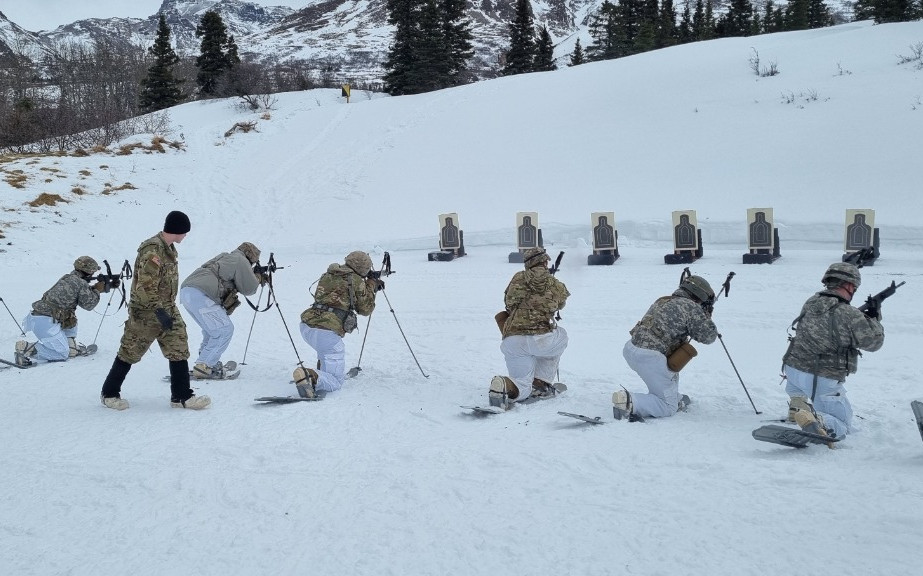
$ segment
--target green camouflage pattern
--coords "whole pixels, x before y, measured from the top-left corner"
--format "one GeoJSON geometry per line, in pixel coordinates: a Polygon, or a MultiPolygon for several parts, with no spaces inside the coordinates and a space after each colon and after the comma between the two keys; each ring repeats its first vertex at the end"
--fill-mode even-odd
{"type": "Polygon", "coordinates": [[[810,297],[802,307],[800,318],[797,322],[796,334],[783,358],[783,363],[804,372],[843,382],[847,375],[857,372],[859,350],[878,351],[884,343],[884,328],[877,319],[868,317],[862,312],[845,301],[834,292],[825,290],[810,297]]]}
{"type": "Polygon", "coordinates": [[[140,244],[138,249],[129,303],[129,316],[117,355],[129,364],[137,363],[155,340],[159,343],[164,356],[171,361],[186,360],[190,356],[185,323],[176,306],[179,279],[178,256],[175,246],[166,243],[160,233],[140,244]],[[164,309],[173,319],[173,328],[164,331],[154,313],[159,308],[164,309]]]}
{"type": "Polygon", "coordinates": [[[173,319],[173,327],[169,330],[164,330],[157,319],[153,310],[137,309],[129,308],[129,314],[118,352],[118,357],[131,364],[138,363],[156,339],[164,357],[171,361],[187,360],[190,355],[186,326],[175,306],[170,306],[165,308],[171,315],[173,319]]]}
{"type": "Polygon", "coordinates": [[[712,344],[718,336],[716,325],[706,313],[701,304],[697,302],[683,289],[678,289],[670,296],[660,298],[653,303],[642,318],[630,332],[632,344],[640,348],[654,350],[668,356],[691,338],[705,344],[712,344]]]}
{"type": "Polygon", "coordinates": [[[88,283],[76,269],[62,277],[47,291],[43,295],[40,300],[33,302],[32,309],[34,314],[52,317],[56,321],[65,329],[74,328],[77,324],[76,309],[78,305],[85,310],[92,310],[98,304],[100,297],[99,292],[91,288],[88,283]]]}
{"type": "Polygon", "coordinates": [[[552,331],[555,327],[554,316],[556,312],[564,308],[567,298],[570,294],[565,285],[554,277],[545,266],[536,265],[515,274],[506,288],[504,296],[505,306],[509,316],[504,324],[502,332],[503,337],[514,335],[544,334],[552,331]]]}
{"type": "MultiPolygon", "coordinates": [[[[349,266],[334,263],[329,265],[326,273],[321,276],[317,283],[317,288],[314,295],[315,303],[343,310],[350,310],[349,284],[352,283],[354,298],[354,309],[357,314],[367,316],[374,310],[377,280],[373,278],[363,278],[352,270],[349,266]]],[[[336,333],[341,337],[345,336],[342,321],[334,312],[312,308],[308,308],[301,313],[301,321],[311,327],[329,330],[336,333]]]]}

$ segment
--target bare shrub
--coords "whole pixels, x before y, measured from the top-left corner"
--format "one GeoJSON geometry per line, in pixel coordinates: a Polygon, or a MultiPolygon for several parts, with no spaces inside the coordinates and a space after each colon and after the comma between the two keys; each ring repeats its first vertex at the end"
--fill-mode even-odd
{"type": "Polygon", "coordinates": [[[778,75],[780,72],[778,68],[778,64],[774,61],[770,61],[767,66],[762,66],[758,51],[751,46],[752,54],[748,60],[750,69],[759,77],[769,77],[778,75]]]}
{"type": "Polygon", "coordinates": [[[233,125],[232,128],[225,132],[224,137],[229,137],[236,132],[242,132],[246,133],[256,130],[256,122],[250,121],[245,122],[238,122],[233,125]]]}
{"type": "Polygon", "coordinates": [[[44,192],[28,203],[27,204],[32,207],[47,206],[55,206],[58,202],[67,203],[69,202],[57,194],[45,193],[44,192]]]}
{"type": "Polygon", "coordinates": [[[897,55],[899,65],[906,64],[915,64],[916,69],[923,69],[923,42],[917,42],[917,43],[910,45],[911,55],[897,55]]]}

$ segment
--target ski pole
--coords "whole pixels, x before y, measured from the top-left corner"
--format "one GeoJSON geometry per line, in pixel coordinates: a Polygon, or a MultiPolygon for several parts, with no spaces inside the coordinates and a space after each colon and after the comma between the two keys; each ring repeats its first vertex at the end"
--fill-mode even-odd
{"type": "MultiPolygon", "coordinates": [[[[718,338],[742,386],[756,414],[759,415],[763,413],[757,409],[739,373],[732,359],[720,333],[718,333],[718,338]]],[[[736,274],[732,271],[727,276],[721,288],[715,298],[716,302],[722,293],[723,293],[726,298],[729,294],[730,286],[731,281],[736,274]]]]}
{"type": "Polygon", "coordinates": [[[364,349],[370,325],[372,314],[370,314],[367,323],[366,329],[364,334],[359,356],[356,366],[352,368],[347,372],[347,376],[351,378],[356,377],[361,370],[360,364],[364,349]]]}
{"type": "Polygon", "coordinates": [[[109,301],[107,302],[106,311],[102,313],[102,314],[98,328],[94,337],[93,343],[90,345],[95,345],[99,334],[101,329],[102,324],[104,320],[108,315],[108,309],[110,308],[112,299],[114,296],[115,291],[111,291],[109,301]]]}
{"type": "Polygon", "coordinates": [[[254,309],[254,313],[250,329],[246,343],[242,361],[240,365],[246,365],[246,357],[253,329],[255,323],[255,319],[258,312],[259,304],[261,300],[265,285],[261,284],[256,306],[254,309]]]}
{"type": "Polygon", "coordinates": [[[409,350],[416,364],[425,378],[429,378],[429,376],[425,373],[416,357],[398,320],[395,312],[388,298],[384,288],[382,288],[381,291],[385,298],[391,312],[409,350]]]}
{"type": "Polygon", "coordinates": [[[27,336],[26,335],[21,326],[16,320],[12,313],[5,302],[1,296],[0,299],[0,303],[3,303],[4,306],[13,320],[17,325],[17,327],[20,331],[23,337],[27,336]]]}
{"type": "Polygon", "coordinates": [[[743,381],[731,357],[720,333],[719,332],[718,338],[721,343],[728,358],[751,404],[756,414],[759,415],[763,412],[758,411],[743,381]]]}

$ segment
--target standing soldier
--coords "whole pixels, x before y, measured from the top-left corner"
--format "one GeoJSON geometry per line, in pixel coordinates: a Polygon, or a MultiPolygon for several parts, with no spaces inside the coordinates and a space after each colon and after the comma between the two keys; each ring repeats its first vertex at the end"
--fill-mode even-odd
{"type": "Polygon", "coordinates": [[[31,343],[24,340],[16,342],[15,363],[21,366],[28,366],[33,364],[32,356],[47,361],[65,361],[71,357],[88,354],[87,347],[76,342],[77,324],[76,309],[78,305],[85,310],[92,310],[98,304],[101,292],[108,292],[109,288],[118,286],[118,278],[108,285],[100,279],[90,287],[91,276],[101,268],[91,256],[80,256],[74,263],[74,270],[62,277],[37,301],[32,304],[32,310],[23,321],[23,329],[34,333],[39,340],[31,343]]]}
{"type": "Polygon", "coordinates": [[[803,430],[817,434],[842,437],[849,433],[853,414],[844,384],[847,374],[856,373],[859,350],[874,352],[881,348],[884,341],[884,332],[879,308],[869,308],[864,312],[849,304],[861,282],[860,272],[854,264],[839,262],[830,265],[822,277],[825,289],[811,296],[804,304],[800,314],[792,324],[797,330],[783,358],[783,371],[786,381],[786,392],[790,395],[789,415],[803,430]]]}
{"type": "Polygon", "coordinates": [[[543,247],[528,249],[523,255],[525,270],[515,273],[504,293],[506,318],[502,328],[503,339],[500,348],[505,358],[508,376],[494,376],[491,380],[489,391],[489,405],[508,409],[512,407],[511,401],[522,401],[531,397],[554,396],[555,390],[552,385],[562,355],[568,344],[567,332],[554,321],[555,314],[564,307],[569,293],[565,285],[554,277],[547,266],[550,259],[543,247]]]}
{"type": "Polygon", "coordinates": [[[708,345],[713,343],[719,334],[711,316],[716,295],[705,279],[699,276],[689,275],[684,278],[672,295],[660,298],[653,303],[642,318],[630,332],[631,338],[623,347],[623,356],[631,369],[639,375],[647,386],[649,394],[632,394],[623,389],[612,394],[614,416],[618,419],[626,418],[630,420],[648,417],[668,417],[674,415],[680,408],[681,397],[678,389],[679,371],[695,353],[689,344],[690,338],[708,345]],[[683,357],[686,361],[678,361],[678,356],[683,357]]]}
{"type": "Polygon", "coordinates": [[[297,368],[293,375],[296,385],[305,396],[313,397],[315,390],[334,391],[342,387],[345,377],[345,345],[343,339],[346,333],[355,330],[357,326],[356,313],[367,317],[374,311],[376,292],[384,288],[384,280],[369,275],[372,263],[368,254],[361,251],[353,251],[346,256],[344,265],[332,263],[318,281],[313,305],[301,313],[300,331],[303,338],[316,352],[318,359],[317,370],[297,368]]]}
{"type": "Polygon", "coordinates": [[[171,406],[178,408],[203,409],[211,403],[207,396],[195,396],[191,388],[188,364],[189,353],[186,328],[175,302],[178,289],[178,254],[174,244],[182,241],[191,228],[188,216],[181,211],[172,211],[167,215],[162,232],[145,241],[139,246],[128,308],[129,315],[117,355],[102,387],[101,400],[104,406],[118,410],[128,409],[129,403],[120,397],[121,386],[132,365],[140,361],[153,342],[157,340],[163,354],[169,361],[171,381],[171,406]]]}
{"type": "Polygon", "coordinates": [[[251,242],[244,242],[234,251],[217,255],[197,269],[182,283],[179,295],[182,304],[202,330],[203,339],[191,376],[196,379],[223,379],[226,375],[220,358],[229,346],[235,328],[229,316],[240,303],[238,292],[247,296],[255,294],[257,287],[266,279],[262,274],[256,275],[252,268],[260,259],[260,250],[251,242]]]}

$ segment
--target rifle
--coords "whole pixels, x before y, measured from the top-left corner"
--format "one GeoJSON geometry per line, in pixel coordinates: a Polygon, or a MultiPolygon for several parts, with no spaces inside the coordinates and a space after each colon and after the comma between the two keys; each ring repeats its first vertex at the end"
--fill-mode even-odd
{"type": "Polygon", "coordinates": [[[564,251],[560,251],[554,263],[550,268],[549,271],[551,275],[555,275],[559,268],[564,255],[564,251]]]}
{"type": "Polygon", "coordinates": [[[88,281],[95,281],[103,283],[105,292],[109,292],[112,288],[119,288],[121,292],[122,298],[117,311],[126,303],[126,291],[124,285],[121,281],[123,279],[131,279],[133,276],[133,271],[127,259],[123,263],[122,268],[118,274],[113,274],[110,265],[107,260],[103,260],[107,273],[105,274],[98,274],[88,279],[88,281]]]}
{"type": "Polygon", "coordinates": [[[899,284],[892,280],[892,284],[877,294],[868,296],[868,297],[865,303],[857,308],[869,317],[873,317],[877,318],[879,316],[882,302],[886,299],[895,294],[897,288],[904,285],[907,282],[903,281],[899,284]]]}
{"type": "Polygon", "coordinates": [[[259,306],[259,296],[256,306],[245,296],[246,303],[256,312],[264,312],[268,310],[272,307],[274,294],[272,290],[272,274],[278,270],[286,268],[283,266],[278,266],[274,258],[274,253],[271,252],[266,266],[261,266],[259,262],[253,265],[253,273],[258,276],[266,278],[265,282],[261,282],[261,286],[263,283],[270,285],[270,297],[267,301],[266,307],[261,310],[259,306]]]}
{"type": "Polygon", "coordinates": [[[851,253],[844,257],[844,262],[853,264],[859,268],[863,267],[866,261],[875,259],[875,250],[873,246],[871,246],[852,253],[851,253]]]}

